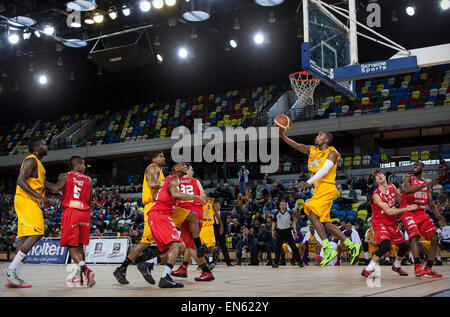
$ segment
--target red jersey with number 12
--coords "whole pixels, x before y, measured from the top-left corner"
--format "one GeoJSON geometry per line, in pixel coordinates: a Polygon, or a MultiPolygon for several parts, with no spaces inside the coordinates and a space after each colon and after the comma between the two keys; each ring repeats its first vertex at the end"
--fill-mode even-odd
{"type": "Polygon", "coordinates": [[[65,186],[62,191],[63,197],[61,206],[64,208],[69,208],[81,210],[89,210],[90,208],[89,202],[91,189],[91,185],[90,178],[82,173],[72,172],[67,172],[67,180],[65,186]]]}
{"type": "Polygon", "coordinates": [[[160,185],[160,188],[157,194],[154,205],[152,207],[149,212],[157,210],[157,211],[167,213],[171,215],[175,210],[177,205],[177,201],[171,196],[168,190],[168,185],[170,181],[174,177],[178,179],[178,175],[172,174],[167,176],[160,185]]]}
{"type": "MultiPolygon", "coordinates": [[[[371,200],[371,207],[373,215],[372,222],[375,221],[381,224],[388,225],[394,225],[396,218],[394,215],[387,215],[378,204],[374,203],[373,197],[371,200]]],[[[379,196],[383,202],[387,203],[391,209],[396,207],[396,194],[397,192],[394,186],[388,183],[388,189],[387,194],[383,192],[379,186],[373,194],[379,196]]]]}
{"type": "MultiPolygon", "coordinates": [[[[197,181],[197,179],[192,177],[183,177],[180,182],[180,192],[184,193],[184,194],[200,196],[200,190],[197,181]]],[[[185,209],[190,210],[201,207],[201,211],[203,211],[203,205],[201,201],[199,200],[192,200],[190,201],[179,201],[178,206],[185,209]]]]}

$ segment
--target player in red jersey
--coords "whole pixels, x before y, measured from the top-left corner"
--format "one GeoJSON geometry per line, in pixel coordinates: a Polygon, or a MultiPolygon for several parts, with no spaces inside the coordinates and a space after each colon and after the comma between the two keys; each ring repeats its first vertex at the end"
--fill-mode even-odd
{"type": "Polygon", "coordinates": [[[83,275],[85,279],[88,287],[95,285],[95,274],[86,266],[85,262],[84,245],[89,245],[90,229],[91,224],[90,217],[90,209],[92,198],[92,183],[90,177],[83,174],[85,171],[85,163],[82,157],[78,156],[72,156],[69,161],[70,172],[60,174],[56,184],[46,184],[53,193],[62,191],[62,200],[61,205],[63,209],[63,213],[61,221],[61,234],[60,247],[68,247],[70,256],[80,268],[70,282],[75,286],[83,285],[83,275]]]}
{"type": "Polygon", "coordinates": [[[177,259],[185,250],[178,232],[174,223],[171,217],[176,208],[178,200],[182,201],[199,200],[204,204],[211,199],[205,196],[190,195],[179,192],[180,180],[187,172],[187,167],[184,162],[179,162],[172,167],[173,174],[167,176],[161,184],[153,206],[148,213],[148,221],[154,239],[161,254],[161,263],[165,263],[164,271],[159,283],[159,287],[164,288],[172,288],[185,287],[182,283],[175,282],[171,279],[170,274],[177,259]]]}
{"type": "MultiPolygon", "coordinates": [[[[200,277],[195,278],[196,281],[210,281],[215,279],[204,257],[197,257],[194,240],[199,238],[194,238],[190,232],[188,223],[184,222],[181,226],[181,236],[187,249],[184,255],[182,265],[176,270],[171,273],[172,276],[181,277],[187,277],[187,268],[189,264],[191,255],[202,270],[202,273],[200,277]]],[[[192,165],[186,162],[187,170],[187,175],[182,178],[180,182],[180,191],[186,194],[201,196],[207,196],[199,180],[193,177],[194,173],[192,165]]],[[[203,205],[201,201],[197,200],[193,200],[191,201],[187,201],[179,202],[178,206],[196,213],[200,231],[201,231],[203,219],[203,205]]]]}
{"type": "Polygon", "coordinates": [[[404,208],[395,208],[397,201],[401,201],[401,195],[393,184],[388,184],[386,180],[386,176],[383,170],[377,169],[372,174],[378,186],[371,199],[372,221],[372,229],[376,237],[376,243],[379,247],[373,256],[371,261],[367,267],[360,274],[367,278],[373,277],[373,273],[377,264],[382,256],[387,252],[391,250],[391,244],[399,245],[399,249],[396,260],[391,269],[403,277],[409,275],[401,269],[401,261],[408,251],[408,247],[405,241],[402,233],[397,226],[396,221],[396,215],[406,211],[414,210],[418,208],[416,204],[409,205],[404,208]]]}
{"type": "Polygon", "coordinates": [[[438,274],[432,270],[437,251],[439,239],[436,228],[430,216],[425,211],[427,204],[434,213],[439,221],[440,227],[445,226],[445,218],[440,215],[432,199],[429,188],[438,184],[436,181],[428,183],[422,177],[424,165],[421,161],[416,161],[413,166],[413,173],[405,176],[401,187],[403,192],[401,207],[408,204],[414,203],[418,205],[419,209],[415,211],[407,212],[403,213],[400,217],[404,225],[409,237],[411,251],[414,257],[415,267],[415,273],[416,277],[420,277],[425,276],[435,278],[442,278],[442,274],[438,274]],[[427,262],[425,268],[422,269],[419,254],[418,246],[420,235],[431,242],[427,254],[427,262]]]}

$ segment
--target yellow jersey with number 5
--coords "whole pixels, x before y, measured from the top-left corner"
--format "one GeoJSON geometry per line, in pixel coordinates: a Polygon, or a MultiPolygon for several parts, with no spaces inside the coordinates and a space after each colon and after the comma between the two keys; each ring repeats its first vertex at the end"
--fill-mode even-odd
{"type": "Polygon", "coordinates": [[[207,204],[203,205],[203,222],[202,226],[213,225],[215,221],[215,214],[213,209],[213,205],[211,201],[208,201],[207,204]]]}
{"type": "MultiPolygon", "coordinates": [[[[322,168],[330,152],[335,151],[338,155],[337,160],[339,160],[341,156],[339,152],[332,146],[330,146],[326,149],[320,151],[318,146],[311,146],[308,161],[308,169],[310,173],[310,177],[314,176],[320,168],[322,168]]],[[[335,184],[337,164],[335,163],[331,169],[329,170],[327,174],[317,181],[314,185],[317,186],[323,183],[335,184]]]]}

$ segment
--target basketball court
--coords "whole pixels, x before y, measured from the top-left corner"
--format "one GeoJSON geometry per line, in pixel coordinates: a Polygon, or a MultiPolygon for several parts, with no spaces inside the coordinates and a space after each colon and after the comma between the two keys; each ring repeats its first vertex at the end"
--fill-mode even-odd
{"type": "MultiPolygon", "coordinates": [[[[392,271],[390,266],[381,266],[381,280],[379,286],[369,287],[365,279],[360,274],[364,266],[330,266],[322,268],[312,265],[301,268],[289,265],[274,269],[269,266],[240,266],[228,267],[224,265],[217,265],[214,270],[215,280],[210,282],[196,282],[192,279],[200,274],[195,265],[188,266],[188,279],[174,277],[174,281],[184,282],[184,289],[162,289],[147,283],[142,277],[135,266],[129,267],[127,278],[130,282],[129,286],[117,283],[112,274],[116,265],[95,265],[90,266],[95,273],[96,285],[91,288],[68,288],[65,283],[65,278],[67,274],[65,265],[24,265],[22,270],[23,278],[31,283],[33,287],[29,289],[9,289],[4,287],[0,288],[0,297],[16,296],[21,297],[30,296],[59,297],[166,297],[277,297],[346,297],[419,297],[441,292],[450,289],[450,265],[444,265],[435,269],[445,276],[441,279],[424,278],[418,279],[413,276],[413,266],[402,267],[411,275],[402,278],[392,271]]],[[[157,283],[162,272],[163,266],[157,266],[152,275],[157,283]]]]}

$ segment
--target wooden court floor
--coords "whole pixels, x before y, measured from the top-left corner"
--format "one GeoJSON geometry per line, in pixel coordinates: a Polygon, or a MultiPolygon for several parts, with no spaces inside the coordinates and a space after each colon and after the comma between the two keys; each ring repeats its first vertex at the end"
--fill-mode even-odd
{"type": "MultiPolygon", "coordinates": [[[[89,265],[95,273],[96,286],[89,288],[67,288],[65,281],[67,274],[65,265],[23,265],[21,277],[34,286],[28,289],[11,289],[0,285],[0,297],[21,296],[68,297],[77,296],[88,297],[92,296],[109,297],[159,297],[163,296],[180,297],[280,297],[310,297],[333,296],[356,297],[364,296],[405,297],[427,296],[450,288],[450,264],[435,267],[436,271],[444,275],[442,279],[421,278],[417,280],[413,274],[413,266],[403,267],[410,275],[406,277],[401,277],[394,273],[389,266],[382,266],[380,283],[369,286],[366,281],[360,274],[364,266],[331,266],[322,268],[312,265],[302,268],[288,264],[277,269],[267,266],[240,266],[228,267],[224,265],[217,265],[213,272],[216,279],[210,282],[195,282],[194,277],[201,275],[194,265],[189,266],[188,273],[188,278],[175,278],[175,280],[184,282],[184,289],[161,289],[154,285],[148,284],[142,277],[134,265],[129,267],[128,274],[129,285],[122,285],[118,284],[112,274],[117,265],[89,265]]],[[[158,282],[162,272],[162,266],[157,266],[153,272],[154,279],[158,282]]],[[[0,263],[0,270],[5,267],[7,263],[0,263]]],[[[5,284],[3,274],[1,280],[5,284]]]]}

